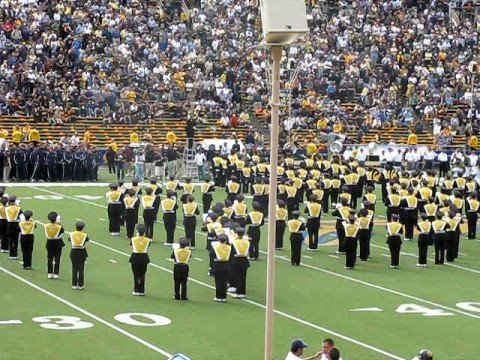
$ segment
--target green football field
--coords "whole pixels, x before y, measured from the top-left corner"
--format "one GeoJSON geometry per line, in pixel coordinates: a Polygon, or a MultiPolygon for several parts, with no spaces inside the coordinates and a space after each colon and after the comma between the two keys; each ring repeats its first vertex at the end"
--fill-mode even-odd
{"type": "MultiPolygon", "coordinates": [[[[132,297],[133,278],[128,260],[131,249],[124,237],[110,237],[104,195],[108,188],[98,186],[64,186],[46,187],[41,184],[26,184],[7,188],[8,194],[20,196],[23,210],[32,210],[36,221],[45,222],[48,211],[59,211],[66,231],[71,231],[77,218],[85,221],[91,241],[88,246],[89,259],[86,267],[85,290],[71,290],[71,269],[68,243],[63,253],[59,280],[47,280],[45,240],[41,224],[37,227],[32,270],[23,270],[19,261],[8,260],[8,254],[0,254],[1,316],[2,349],[0,359],[10,360],[33,356],[37,359],[160,359],[179,352],[193,359],[263,359],[266,256],[263,251],[259,262],[252,262],[248,273],[247,300],[230,299],[226,304],[214,303],[214,280],[207,275],[208,255],[204,248],[206,239],[198,226],[197,246],[190,263],[189,301],[173,301],[171,248],[164,247],[164,229],[161,221],[156,224],[154,241],[149,252],[152,263],[147,272],[147,296],[132,297]]],[[[480,292],[478,284],[480,277],[480,242],[462,239],[459,259],[453,265],[435,266],[429,253],[429,265],[427,269],[415,268],[417,250],[416,241],[403,244],[399,270],[389,270],[389,253],[386,247],[384,226],[377,225],[373,237],[371,260],[358,263],[354,271],[344,270],[344,258],[335,255],[336,246],[323,245],[318,253],[303,251],[302,267],[291,267],[286,233],[286,250],[277,252],[276,273],[275,359],[284,359],[293,338],[300,337],[309,344],[308,355],[320,350],[322,338],[333,338],[344,359],[411,359],[420,348],[430,348],[438,359],[476,359],[480,350],[477,333],[480,322],[480,292]]],[[[261,250],[266,251],[266,226],[262,230],[261,250]]],[[[175,238],[184,236],[180,215],[175,238]]],[[[215,199],[223,200],[226,192],[218,190],[215,199]]],[[[378,203],[377,214],[384,214],[384,207],[378,203]]],[[[324,221],[327,233],[333,222],[324,221]]],[[[324,215],[325,220],[333,219],[330,215],[324,215]]]]}

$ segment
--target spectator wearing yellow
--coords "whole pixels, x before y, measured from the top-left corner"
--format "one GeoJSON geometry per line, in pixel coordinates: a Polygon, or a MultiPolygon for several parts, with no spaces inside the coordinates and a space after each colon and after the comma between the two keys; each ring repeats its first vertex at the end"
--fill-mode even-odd
{"type": "Polygon", "coordinates": [[[326,118],[324,116],[317,121],[317,129],[321,130],[325,130],[327,128],[328,124],[328,122],[326,118]]]}
{"type": "Polygon", "coordinates": [[[39,130],[33,127],[34,128],[31,128],[28,134],[28,140],[29,142],[33,142],[35,143],[40,142],[40,134],[39,130]]]}
{"type": "Polygon", "coordinates": [[[112,138],[110,142],[107,146],[107,147],[111,148],[114,153],[116,154],[118,151],[118,145],[115,140],[115,139],[112,138]]]}
{"type": "Polygon", "coordinates": [[[131,134],[130,132],[130,143],[135,143],[139,142],[139,136],[134,130],[131,134]]]}
{"type": "Polygon", "coordinates": [[[83,136],[83,142],[86,144],[90,143],[91,139],[91,135],[92,135],[90,131],[87,129],[86,129],[83,136]]]}
{"type": "Polygon", "coordinates": [[[317,145],[315,143],[311,142],[306,145],[306,152],[307,156],[311,156],[317,152],[317,145]]]}
{"type": "Polygon", "coordinates": [[[407,141],[407,145],[417,145],[418,143],[418,136],[414,133],[413,132],[409,134],[407,141]]]}
{"type": "Polygon", "coordinates": [[[472,150],[476,150],[478,147],[478,139],[476,135],[472,135],[468,140],[468,145],[472,150]]]}
{"type": "Polygon", "coordinates": [[[13,132],[12,135],[12,142],[15,143],[20,143],[23,135],[22,131],[18,128],[15,127],[13,132]]]}
{"type": "Polygon", "coordinates": [[[171,132],[171,131],[166,134],[166,139],[168,143],[175,143],[177,141],[177,137],[174,132],[171,132]]]}
{"type": "Polygon", "coordinates": [[[8,130],[4,129],[1,129],[0,132],[0,138],[5,139],[8,137],[8,130]]]}

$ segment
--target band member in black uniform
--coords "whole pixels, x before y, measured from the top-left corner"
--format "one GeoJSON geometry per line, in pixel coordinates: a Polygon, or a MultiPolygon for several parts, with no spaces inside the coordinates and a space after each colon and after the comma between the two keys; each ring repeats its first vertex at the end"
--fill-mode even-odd
{"type": "Polygon", "coordinates": [[[236,289],[234,297],[239,298],[245,298],[246,294],[246,286],[247,272],[249,265],[248,255],[250,246],[250,241],[244,236],[245,232],[244,228],[239,227],[235,229],[235,231],[238,237],[232,241],[233,257],[231,264],[231,270],[234,280],[235,287],[236,289]]]}
{"type": "Polygon", "coordinates": [[[330,192],[331,203],[332,205],[338,203],[338,198],[340,191],[341,185],[341,181],[338,174],[333,174],[332,176],[330,192]]]}
{"type": "Polygon", "coordinates": [[[63,175],[62,179],[63,181],[67,180],[71,181],[73,178],[73,170],[74,162],[72,149],[69,147],[64,151],[63,156],[63,161],[62,159],[63,167],[63,175]]]}
{"type": "Polygon", "coordinates": [[[312,251],[316,251],[318,249],[318,245],[319,233],[321,212],[322,208],[318,200],[317,196],[312,194],[309,202],[307,202],[305,209],[305,213],[307,214],[308,218],[306,225],[308,232],[309,241],[309,245],[308,250],[312,251]]]}
{"type": "Polygon", "coordinates": [[[355,223],[356,219],[354,215],[350,215],[347,222],[344,223],[345,241],[345,269],[352,269],[355,267],[357,250],[358,238],[359,226],[355,223]]]}
{"type": "Polygon", "coordinates": [[[23,214],[24,220],[19,222],[20,234],[20,243],[23,256],[23,269],[32,269],[32,256],[34,241],[34,231],[36,227],[36,223],[30,218],[34,215],[31,211],[25,211],[23,214]]]}
{"type": "Polygon", "coordinates": [[[84,179],[84,162],[85,154],[83,150],[82,149],[78,149],[74,151],[73,156],[73,180],[78,181],[83,181],[84,179]]]}
{"type": "Polygon", "coordinates": [[[293,218],[293,211],[297,210],[298,208],[297,195],[298,189],[294,186],[292,181],[289,181],[286,187],[286,193],[287,195],[286,202],[288,213],[288,218],[291,219],[293,218]]]}
{"type": "Polygon", "coordinates": [[[447,262],[453,262],[455,259],[458,252],[460,232],[460,228],[461,218],[462,217],[458,218],[456,212],[451,210],[448,215],[446,221],[449,225],[446,231],[445,239],[446,247],[446,258],[447,262]]]}
{"type": "Polygon", "coordinates": [[[345,253],[344,240],[345,234],[344,229],[343,222],[348,220],[350,213],[351,208],[348,205],[348,200],[345,198],[340,198],[340,203],[336,203],[336,209],[332,212],[332,216],[336,216],[336,230],[339,243],[337,253],[345,253]]]}
{"type": "Polygon", "coordinates": [[[7,225],[6,208],[8,204],[8,197],[3,195],[0,199],[0,241],[1,243],[0,248],[0,252],[5,253],[9,252],[9,239],[7,233],[7,225]]]}
{"type": "Polygon", "coordinates": [[[52,182],[56,182],[58,178],[57,175],[57,154],[54,150],[53,148],[49,148],[48,151],[46,158],[47,170],[48,180],[52,182]]]}
{"type": "Polygon", "coordinates": [[[265,189],[264,180],[263,178],[258,178],[254,184],[253,183],[251,194],[253,195],[253,199],[252,202],[256,202],[260,204],[261,204],[265,189]]]}
{"type": "Polygon", "coordinates": [[[174,241],[174,235],[176,224],[177,219],[176,212],[178,208],[176,201],[175,193],[172,191],[167,191],[167,198],[161,201],[161,205],[163,213],[163,220],[166,232],[166,240],[163,245],[170,246],[174,241]]]}
{"type": "Polygon", "coordinates": [[[250,238],[250,246],[249,255],[252,260],[258,260],[259,256],[259,245],[261,234],[261,227],[264,223],[264,216],[261,210],[261,206],[258,202],[252,203],[253,211],[248,214],[246,224],[249,225],[248,229],[247,234],[250,238]]]}
{"type": "Polygon", "coordinates": [[[191,251],[188,247],[189,239],[185,238],[179,238],[179,247],[173,250],[171,258],[175,260],[173,272],[174,286],[174,300],[188,300],[187,293],[187,284],[189,272],[189,267],[188,263],[191,256],[191,251]]]}
{"type": "Polygon", "coordinates": [[[146,236],[151,239],[153,239],[155,221],[157,220],[157,211],[156,213],[157,204],[160,203],[160,198],[153,194],[153,188],[147,186],[146,190],[146,194],[141,197],[141,201],[143,209],[143,215],[144,223],[146,227],[146,236]]]}
{"type": "Polygon", "coordinates": [[[399,216],[395,214],[392,214],[392,221],[387,223],[387,244],[388,244],[391,256],[391,262],[390,269],[398,269],[399,264],[400,248],[401,250],[403,229],[402,225],[399,221],[399,216]]]}
{"type": "Polygon", "coordinates": [[[306,229],[305,224],[302,220],[299,219],[300,213],[298,210],[292,211],[292,219],[287,222],[288,227],[290,232],[291,254],[291,262],[293,266],[299,266],[301,259],[301,249],[303,241],[303,236],[302,232],[306,229]]]}
{"type": "Polygon", "coordinates": [[[193,196],[189,195],[186,200],[186,202],[183,206],[184,221],[183,224],[185,227],[185,236],[189,241],[190,249],[195,249],[196,244],[196,240],[195,236],[196,228],[197,223],[196,216],[200,214],[197,203],[194,200],[193,196]]]}
{"type": "Polygon", "coordinates": [[[285,206],[285,202],[282,200],[278,200],[278,205],[276,211],[276,239],[275,248],[278,250],[283,250],[284,235],[286,227],[286,223],[288,219],[288,212],[285,206]]]}
{"type": "Polygon", "coordinates": [[[86,244],[89,240],[87,233],[83,231],[85,224],[81,221],[76,221],[75,226],[76,230],[69,234],[69,240],[71,244],[71,248],[70,257],[72,264],[72,289],[82,290],[84,286],[84,267],[86,260],[88,256],[86,249],[86,244]]]}
{"type": "Polygon", "coordinates": [[[17,203],[17,199],[16,196],[10,196],[8,200],[8,205],[5,210],[7,222],[6,227],[6,236],[8,240],[9,255],[9,259],[14,260],[18,259],[18,243],[20,230],[19,226],[20,216],[22,212],[20,207],[17,203]]]}
{"type": "Polygon", "coordinates": [[[480,208],[480,202],[476,199],[478,199],[478,194],[476,191],[472,191],[469,196],[465,203],[467,221],[468,229],[468,239],[472,240],[476,238],[476,228],[478,219],[478,215],[480,208]]]}
{"type": "Polygon", "coordinates": [[[413,194],[415,190],[411,187],[407,189],[408,194],[401,202],[401,206],[402,210],[401,214],[402,222],[405,226],[405,240],[410,242],[413,238],[413,231],[417,223],[418,217],[418,200],[413,194]]]}
{"type": "MultiPolygon", "coordinates": [[[[244,228],[246,224],[247,208],[247,206],[244,201],[244,197],[242,194],[238,194],[236,198],[236,200],[232,206],[233,214],[232,212],[233,221],[237,222],[240,225],[238,226],[244,228]]],[[[255,200],[252,201],[255,202],[255,200]]]]}
{"type": "Polygon", "coordinates": [[[127,194],[124,198],[123,201],[125,209],[124,218],[125,218],[126,234],[127,239],[131,240],[134,235],[135,227],[138,222],[138,212],[137,208],[139,207],[139,203],[138,198],[135,194],[135,189],[128,189],[127,194]]]}
{"type": "Polygon", "coordinates": [[[432,224],[432,232],[433,230],[432,237],[434,242],[435,250],[435,264],[443,264],[445,255],[445,244],[446,230],[449,226],[447,222],[443,220],[443,213],[439,211],[436,215],[436,220],[432,224]]]}
{"type": "Polygon", "coordinates": [[[148,254],[148,248],[151,240],[145,236],[146,227],[142,224],[137,225],[138,236],[134,236],[131,240],[132,244],[132,253],[129,262],[130,262],[134,278],[134,290],[131,295],[138,296],[145,296],[145,277],[147,269],[147,266],[150,261],[148,254]]]}
{"type": "Polygon", "coordinates": [[[390,190],[390,194],[386,195],[385,201],[385,205],[387,206],[386,216],[387,214],[387,221],[390,222],[392,218],[392,215],[395,214],[400,216],[401,208],[400,210],[401,201],[401,197],[398,193],[397,189],[395,186],[391,186],[390,190]]]}
{"type": "Polygon", "coordinates": [[[111,235],[116,236],[120,235],[120,229],[122,214],[122,207],[123,205],[122,194],[118,187],[118,183],[112,183],[109,185],[110,189],[106,194],[108,205],[108,211],[107,209],[109,220],[109,231],[111,235]]]}
{"type": "Polygon", "coordinates": [[[423,268],[427,266],[427,262],[428,246],[434,244],[431,242],[432,234],[432,224],[429,220],[429,216],[423,212],[421,215],[422,221],[417,223],[417,228],[419,232],[418,241],[419,256],[418,260],[417,267],[421,267],[423,268]]]}
{"type": "Polygon", "coordinates": [[[215,278],[216,295],[215,296],[214,301],[219,302],[227,302],[227,283],[229,275],[230,268],[229,259],[230,261],[231,246],[227,244],[228,236],[224,234],[220,234],[217,238],[218,242],[212,242],[212,247],[211,251],[213,259],[212,268],[212,272],[215,278]]]}
{"type": "MultiPolygon", "coordinates": [[[[27,156],[24,144],[21,144],[16,150],[13,157],[13,161],[15,165],[16,175],[16,180],[19,181],[23,181],[27,180],[27,156]]],[[[44,165],[43,163],[42,166],[44,165]]]]}
{"type": "Polygon", "coordinates": [[[231,201],[233,203],[239,193],[240,189],[240,185],[237,181],[237,180],[236,176],[231,176],[229,181],[228,181],[226,189],[227,195],[227,199],[231,201]]]}
{"type": "Polygon", "coordinates": [[[424,208],[424,212],[427,216],[429,221],[431,222],[435,221],[435,216],[438,209],[437,203],[436,205],[433,197],[430,197],[427,201],[427,203],[423,206],[424,208]]]}
{"type": "Polygon", "coordinates": [[[205,220],[210,209],[213,198],[213,194],[215,190],[215,186],[214,182],[210,181],[210,177],[206,175],[205,178],[205,182],[201,184],[200,189],[201,187],[202,196],[203,218],[203,220],[205,220]]]}
{"type": "Polygon", "coordinates": [[[358,241],[360,249],[360,253],[359,256],[360,260],[365,261],[367,260],[370,253],[371,224],[372,219],[369,215],[368,210],[365,208],[359,211],[358,216],[356,223],[359,228],[358,233],[358,241]]]}
{"type": "Polygon", "coordinates": [[[178,198],[177,191],[180,187],[179,183],[175,180],[174,176],[170,176],[168,181],[165,183],[165,187],[167,192],[170,191],[174,193],[175,198],[178,198]]]}
{"type": "Polygon", "coordinates": [[[50,223],[44,225],[46,238],[47,238],[46,246],[47,252],[47,261],[48,279],[58,279],[59,277],[60,261],[62,252],[62,248],[66,245],[65,244],[62,238],[62,234],[64,233],[64,229],[60,222],[60,217],[57,212],[50,212],[48,215],[48,219],[50,223]]]}

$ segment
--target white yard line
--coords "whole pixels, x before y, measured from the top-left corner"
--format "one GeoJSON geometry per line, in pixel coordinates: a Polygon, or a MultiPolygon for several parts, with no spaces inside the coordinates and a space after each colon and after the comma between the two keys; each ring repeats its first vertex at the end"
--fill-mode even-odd
{"type": "Polygon", "coordinates": [[[169,358],[173,355],[166,351],[127,331],[107,321],[77,305],[76,305],[61,297],[41,287],[18,275],[0,266],[0,271],[2,271],[6,274],[41,292],[46,295],[56,300],[81,313],[100,323],[121,334],[146,347],[162,355],[167,358],[169,358]]]}

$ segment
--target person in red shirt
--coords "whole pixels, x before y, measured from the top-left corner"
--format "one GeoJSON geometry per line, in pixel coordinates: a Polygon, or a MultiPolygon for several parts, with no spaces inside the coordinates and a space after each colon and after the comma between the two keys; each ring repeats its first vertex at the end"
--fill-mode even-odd
{"type": "Polygon", "coordinates": [[[236,127],[238,124],[238,115],[235,113],[231,116],[230,120],[230,124],[232,127],[236,127]]]}

